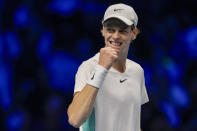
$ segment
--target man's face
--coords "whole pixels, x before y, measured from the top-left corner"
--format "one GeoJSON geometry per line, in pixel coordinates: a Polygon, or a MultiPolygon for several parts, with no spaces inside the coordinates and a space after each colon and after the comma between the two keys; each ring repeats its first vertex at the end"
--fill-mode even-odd
{"type": "Polygon", "coordinates": [[[118,27],[104,27],[103,25],[102,34],[105,40],[106,47],[110,47],[120,50],[121,53],[128,52],[129,46],[132,40],[134,40],[136,36],[135,35],[132,31],[130,27],[128,27],[125,29],[121,29],[118,27]]]}

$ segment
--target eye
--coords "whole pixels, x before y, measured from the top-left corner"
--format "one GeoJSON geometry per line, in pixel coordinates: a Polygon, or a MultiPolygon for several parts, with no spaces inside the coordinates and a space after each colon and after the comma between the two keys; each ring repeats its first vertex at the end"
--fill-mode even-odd
{"type": "Polygon", "coordinates": [[[129,32],[126,30],[120,30],[120,33],[127,34],[129,32]]]}
{"type": "Polygon", "coordinates": [[[113,33],[115,31],[111,28],[107,28],[107,30],[109,33],[113,33]]]}

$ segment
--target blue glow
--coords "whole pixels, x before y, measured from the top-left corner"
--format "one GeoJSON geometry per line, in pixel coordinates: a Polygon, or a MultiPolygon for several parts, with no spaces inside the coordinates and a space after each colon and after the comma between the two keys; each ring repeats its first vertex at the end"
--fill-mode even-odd
{"type": "Polygon", "coordinates": [[[103,15],[104,10],[105,12],[106,7],[98,3],[94,2],[87,2],[83,4],[82,8],[85,13],[91,15],[89,14],[96,15],[103,15]]]}
{"type": "Polygon", "coordinates": [[[145,80],[145,84],[148,90],[151,90],[150,85],[151,87],[152,74],[153,74],[150,66],[148,65],[143,65],[144,72],[145,80]]]}
{"type": "Polygon", "coordinates": [[[168,76],[169,74],[169,81],[171,81],[173,83],[177,81],[180,75],[179,70],[177,69],[179,69],[175,63],[171,58],[167,57],[166,56],[163,60],[163,66],[164,66],[166,71],[167,71],[168,76]]]}
{"type": "MultiPolygon", "coordinates": [[[[0,35],[0,59],[2,59],[3,55],[4,48],[3,41],[3,37],[1,33],[0,35]]],[[[0,60],[0,62],[1,62],[1,61],[0,60]]]]}
{"type": "Polygon", "coordinates": [[[83,39],[79,41],[79,46],[78,47],[80,52],[85,54],[86,53],[90,51],[92,43],[87,39],[83,39]]]}
{"type": "Polygon", "coordinates": [[[8,51],[8,53],[10,57],[15,59],[16,58],[20,55],[21,49],[21,45],[19,41],[19,39],[16,33],[14,32],[6,32],[5,35],[5,40],[8,51]]]}
{"type": "Polygon", "coordinates": [[[170,89],[170,93],[171,99],[174,103],[176,106],[184,108],[188,107],[190,104],[190,100],[188,92],[185,90],[186,89],[178,85],[173,85],[170,89]]]}
{"type": "Polygon", "coordinates": [[[11,95],[11,91],[10,89],[11,87],[10,82],[11,84],[10,73],[9,68],[5,66],[7,65],[3,64],[0,62],[0,100],[1,108],[2,106],[4,110],[6,110],[10,108],[12,104],[11,95]]]}
{"type": "Polygon", "coordinates": [[[159,103],[159,106],[163,112],[166,116],[169,123],[172,127],[176,127],[180,125],[180,118],[176,110],[175,111],[175,107],[171,104],[167,102],[163,101],[159,103]]]}
{"type": "Polygon", "coordinates": [[[29,14],[29,9],[28,11],[27,7],[22,6],[18,8],[17,8],[15,13],[14,16],[14,22],[16,26],[20,27],[24,27],[28,24],[29,14]]]}
{"type": "Polygon", "coordinates": [[[78,48],[77,46],[78,50],[78,51],[80,54],[84,54],[81,56],[85,58],[91,57],[89,55],[92,53],[86,53],[91,51],[92,44],[93,45],[90,41],[89,39],[82,39],[78,42],[78,48]]]}
{"type": "Polygon", "coordinates": [[[54,114],[52,113],[58,113],[59,111],[60,110],[61,110],[63,104],[64,106],[64,103],[61,97],[60,97],[56,95],[52,95],[54,96],[50,96],[50,98],[48,98],[46,107],[45,107],[47,112],[54,114]]]}
{"type": "Polygon", "coordinates": [[[37,48],[37,54],[40,59],[45,58],[45,59],[48,58],[51,52],[52,48],[53,41],[54,37],[52,33],[48,32],[44,32],[46,33],[43,33],[39,41],[37,48]]]}
{"type": "Polygon", "coordinates": [[[69,55],[64,52],[59,52],[61,51],[57,52],[48,60],[49,60],[47,64],[47,68],[49,73],[50,81],[50,85],[54,88],[66,91],[71,90],[73,90],[75,74],[77,70],[78,66],[76,60],[69,55]]]}
{"type": "Polygon", "coordinates": [[[188,54],[189,53],[191,57],[197,58],[197,27],[192,27],[190,28],[186,31],[185,35],[184,39],[185,38],[186,45],[188,50],[188,54]]]}
{"type": "Polygon", "coordinates": [[[25,112],[20,111],[16,111],[14,112],[7,117],[6,123],[6,127],[8,130],[15,131],[21,130],[24,125],[25,118],[24,113],[25,112]]]}
{"type": "Polygon", "coordinates": [[[71,15],[77,8],[77,6],[78,0],[54,0],[50,2],[48,6],[49,10],[51,11],[59,14],[65,16],[71,15]]]}

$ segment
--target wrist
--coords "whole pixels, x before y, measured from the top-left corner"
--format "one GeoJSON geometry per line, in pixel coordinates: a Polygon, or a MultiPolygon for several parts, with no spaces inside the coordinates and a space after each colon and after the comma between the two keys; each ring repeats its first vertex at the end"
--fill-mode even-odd
{"type": "Polygon", "coordinates": [[[107,70],[109,70],[111,66],[109,65],[103,65],[102,63],[98,63],[98,65],[99,65],[106,69],[107,70]]]}
{"type": "Polygon", "coordinates": [[[92,74],[88,80],[87,83],[88,84],[97,88],[100,88],[101,87],[106,76],[108,72],[108,70],[106,68],[99,64],[97,64],[94,69],[92,74]]]}

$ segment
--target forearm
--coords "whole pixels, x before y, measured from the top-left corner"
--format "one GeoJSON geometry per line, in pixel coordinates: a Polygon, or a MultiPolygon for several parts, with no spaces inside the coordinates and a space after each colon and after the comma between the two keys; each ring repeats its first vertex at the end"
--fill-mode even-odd
{"type": "Polygon", "coordinates": [[[91,113],[93,108],[97,93],[98,93],[98,88],[95,88],[87,84],[86,85],[81,92],[80,92],[75,95],[73,100],[68,109],[68,111],[69,123],[75,127],[79,127],[88,117],[91,113]]]}
{"type": "Polygon", "coordinates": [[[79,127],[88,117],[92,111],[97,94],[99,89],[97,88],[100,88],[108,72],[108,70],[112,65],[112,64],[117,58],[118,50],[114,49],[113,49],[110,47],[105,47],[107,48],[102,48],[100,51],[99,61],[97,65],[95,66],[94,71],[95,71],[92,77],[89,79],[87,81],[88,84],[78,93],[75,95],[73,100],[71,104],[68,109],[69,123],[75,127],[79,127]]]}

